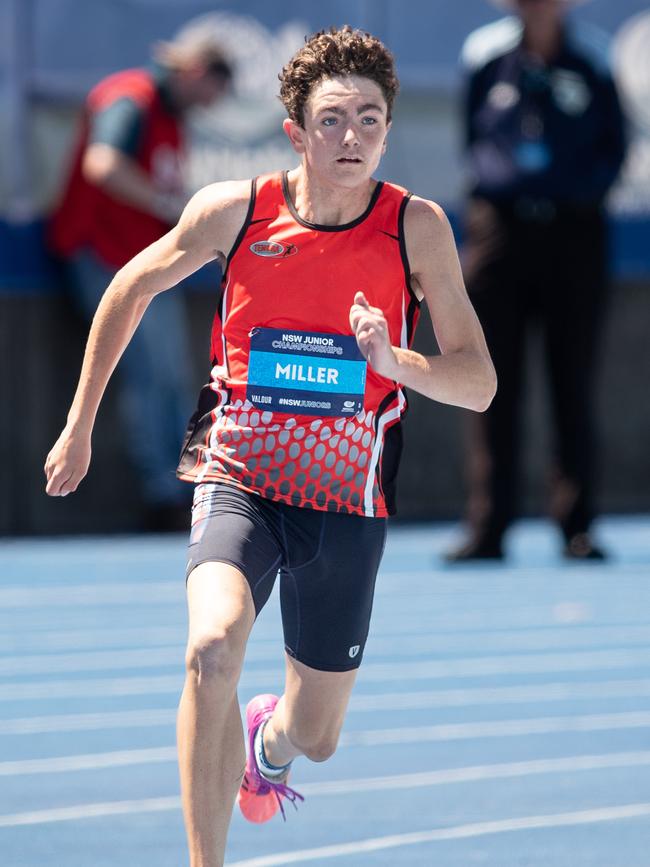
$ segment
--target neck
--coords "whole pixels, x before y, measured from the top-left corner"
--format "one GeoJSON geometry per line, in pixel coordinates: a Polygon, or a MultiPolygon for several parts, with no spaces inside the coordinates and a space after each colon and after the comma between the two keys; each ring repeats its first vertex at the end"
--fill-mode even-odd
{"type": "Polygon", "coordinates": [[[182,80],[178,71],[167,68],[163,74],[163,87],[168,104],[175,114],[180,115],[184,114],[188,107],[182,80]]]}
{"type": "Polygon", "coordinates": [[[552,60],[556,55],[560,47],[562,36],[562,26],[560,21],[555,20],[527,23],[524,30],[523,42],[527,52],[545,62],[552,60]]]}
{"type": "Polygon", "coordinates": [[[302,219],[320,225],[345,225],[363,214],[367,208],[377,183],[371,178],[354,188],[340,187],[326,183],[310,174],[304,165],[288,173],[288,182],[289,192],[296,210],[302,219]]]}

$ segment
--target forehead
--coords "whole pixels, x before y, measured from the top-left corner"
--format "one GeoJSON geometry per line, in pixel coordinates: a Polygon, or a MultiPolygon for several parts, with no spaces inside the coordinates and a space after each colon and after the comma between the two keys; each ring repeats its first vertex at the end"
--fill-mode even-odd
{"type": "Polygon", "coordinates": [[[375,81],[365,77],[355,75],[324,78],[313,87],[307,100],[305,107],[314,113],[327,106],[337,105],[343,108],[347,105],[371,103],[380,106],[385,114],[387,110],[387,104],[381,89],[375,81]]]}

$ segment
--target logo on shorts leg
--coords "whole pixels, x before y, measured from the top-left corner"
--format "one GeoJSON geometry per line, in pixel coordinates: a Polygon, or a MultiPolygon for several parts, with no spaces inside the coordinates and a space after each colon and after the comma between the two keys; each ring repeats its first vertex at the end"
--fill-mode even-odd
{"type": "Polygon", "coordinates": [[[349,653],[350,658],[354,658],[358,655],[360,648],[359,644],[351,647],[350,646],[349,653]]]}

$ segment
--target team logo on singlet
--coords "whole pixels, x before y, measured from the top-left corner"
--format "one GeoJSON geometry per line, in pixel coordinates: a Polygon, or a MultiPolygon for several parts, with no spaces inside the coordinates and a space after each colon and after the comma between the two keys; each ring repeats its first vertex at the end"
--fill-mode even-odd
{"type": "Polygon", "coordinates": [[[297,246],[293,244],[285,244],[270,240],[264,240],[255,242],[251,244],[249,249],[256,255],[263,257],[272,257],[277,258],[282,257],[286,257],[294,255],[298,252],[297,246]]]}

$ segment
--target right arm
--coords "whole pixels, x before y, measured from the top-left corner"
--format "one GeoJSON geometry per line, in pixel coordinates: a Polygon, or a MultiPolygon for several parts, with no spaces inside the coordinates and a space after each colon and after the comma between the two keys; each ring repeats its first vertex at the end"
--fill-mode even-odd
{"type": "Polygon", "coordinates": [[[211,185],[198,192],[187,205],[177,226],[136,256],[116,274],[101,300],[91,326],[78,385],[64,429],[47,457],[45,471],[47,479],[46,492],[53,496],[62,496],[74,491],[87,472],[91,454],[91,437],[97,410],[111,375],[152,299],[158,294],[171,288],[208,262],[215,259],[224,260],[231,247],[244,220],[250,197],[250,182],[239,181],[211,185]]]}
{"type": "Polygon", "coordinates": [[[138,157],[150,118],[150,110],[140,105],[130,96],[120,96],[107,105],[89,114],[89,140],[83,156],[82,169],[85,179],[91,184],[101,189],[111,197],[143,212],[157,217],[171,226],[177,221],[188,199],[183,190],[180,166],[177,155],[172,151],[168,156],[171,162],[164,174],[164,182],[162,186],[156,172],[146,170],[139,164],[138,157]]]}
{"type": "Polygon", "coordinates": [[[158,189],[150,177],[137,163],[134,159],[112,145],[100,142],[89,144],[84,154],[82,166],[85,179],[105,192],[111,197],[143,212],[154,216],[169,225],[173,224],[178,218],[187,199],[181,191],[166,191],[158,189]]]}

